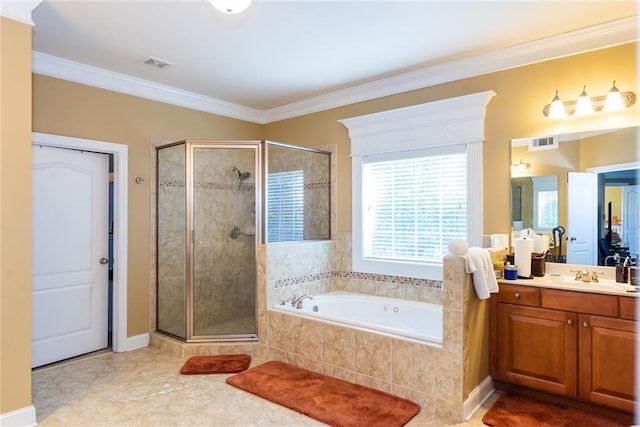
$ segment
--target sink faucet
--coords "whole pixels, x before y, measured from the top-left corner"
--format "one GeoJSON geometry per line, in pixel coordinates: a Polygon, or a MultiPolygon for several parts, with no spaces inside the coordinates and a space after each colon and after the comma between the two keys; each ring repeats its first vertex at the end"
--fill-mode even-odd
{"type": "Polygon", "coordinates": [[[594,282],[598,283],[599,282],[598,277],[599,274],[603,274],[603,272],[599,272],[593,271],[590,274],[588,270],[571,270],[569,271],[576,272],[575,280],[577,281],[586,282],[584,283],[594,282]]]}
{"type": "Polygon", "coordinates": [[[304,294],[304,295],[297,297],[295,295],[293,296],[291,304],[294,308],[299,309],[302,307],[302,303],[305,299],[309,299],[313,300],[312,296],[308,294],[304,294]]]}
{"type": "Polygon", "coordinates": [[[588,270],[570,270],[576,272],[575,281],[590,282],[591,282],[591,277],[588,270]]]}

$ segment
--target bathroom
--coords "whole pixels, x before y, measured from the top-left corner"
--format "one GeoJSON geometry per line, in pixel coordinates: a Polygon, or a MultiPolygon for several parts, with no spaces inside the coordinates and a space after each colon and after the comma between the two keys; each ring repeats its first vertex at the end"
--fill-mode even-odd
{"type": "MultiPolygon", "coordinates": [[[[420,299],[440,301],[455,321],[448,324],[454,329],[444,334],[461,338],[464,326],[474,326],[475,332],[466,335],[468,350],[464,351],[462,341],[452,343],[455,347],[443,349],[454,358],[434,356],[431,348],[423,348],[424,354],[419,356],[433,365],[424,364],[425,371],[437,364],[447,382],[433,378],[440,392],[449,388],[451,393],[442,392],[451,402],[444,416],[461,416],[463,403],[472,391],[488,377],[488,332],[486,327],[487,309],[483,304],[475,304],[465,278],[445,276],[443,282],[422,279],[401,283],[380,277],[372,281],[351,271],[351,172],[350,143],[347,129],[338,121],[346,118],[488,90],[496,91],[496,95],[487,106],[483,151],[482,234],[507,233],[510,229],[510,142],[513,138],[599,128],[624,127],[637,124],[637,106],[613,118],[573,119],[569,122],[548,122],[541,113],[542,107],[549,102],[556,88],[565,93],[572,93],[584,83],[592,85],[593,91],[605,93],[615,78],[622,89],[637,87],[636,64],[636,43],[632,43],[441,84],[389,97],[262,125],[166,105],[38,74],[33,75],[33,130],[38,132],[73,135],[128,144],[130,177],[146,177],[145,185],[129,184],[128,316],[126,328],[128,337],[144,336],[154,331],[155,295],[155,276],[154,237],[152,213],[155,205],[152,185],[154,140],[162,139],[163,143],[183,140],[187,136],[194,139],[238,140],[258,140],[266,136],[271,140],[289,144],[328,149],[334,153],[335,191],[332,195],[331,241],[282,244],[259,248],[258,279],[259,298],[267,298],[267,287],[276,287],[275,281],[291,277],[306,278],[310,285],[329,286],[322,281],[331,281],[334,288],[358,291],[361,287],[372,287],[381,294],[418,294],[420,299]],[[266,277],[270,263],[286,259],[295,250],[298,257],[290,262],[291,268],[279,277],[266,277]],[[314,259],[313,264],[300,263],[299,259],[314,259]],[[553,82],[535,77],[554,76],[553,82]],[[448,279],[457,286],[448,288],[448,279]],[[80,116],[87,120],[71,119],[80,116]]],[[[273,331],[286,331],[289,326],[280,325],[278,315],[268,319],[263,311],[258,323],[265,328],[270,349],[258,346],[253,354],[257,357],[271,357],[270,351],[284,351],[295,357],[305,357],[284,343],[273,344],[273,331]]],[[[335,376],[354,376],[360,373],[354,369],[332,371],[335,376]]],[[[15,379],[16,384],[29,383],[28,374],[15,379]]],[[[29,342],[22,344],[24,353],[28,353],[29,342]]],[[[30,324],[16,319],[16,324],[30,324]]],[[[359,339],[354,335],[347,340],[359,339]]]]}

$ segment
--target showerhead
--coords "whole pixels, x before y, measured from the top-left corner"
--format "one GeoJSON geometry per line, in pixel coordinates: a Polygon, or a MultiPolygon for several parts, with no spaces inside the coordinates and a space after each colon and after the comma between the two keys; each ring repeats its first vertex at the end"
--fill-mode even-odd
{"type": "Polygon", "coordinates": [[[235,166],[231,169],[236,172],[237,172],[239,180],[242,182],[243,181],[245,181],[250,178],[251,175],[250,172],[242,172],[237,168],[235,166]]]}

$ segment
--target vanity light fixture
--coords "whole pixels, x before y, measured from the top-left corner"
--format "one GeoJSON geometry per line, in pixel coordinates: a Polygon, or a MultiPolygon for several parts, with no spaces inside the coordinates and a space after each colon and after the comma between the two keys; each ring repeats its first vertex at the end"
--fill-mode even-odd
{"type": "Polygon", "coordinates": [[[583,86],[583,90],[577,100],[561,101],[557,91],[551,103],[546,105],[543,109],[543,114],[550,119],[558,119],[573,115],[574,116],[580,116],[592,114],[600,111],[605,112],[619,111],[634,105],[636,101],[636,95],[632,92],[620,92],[616,86],[614,81],[612,87],[606,96],[589,97],[586,91],[586,86],[583,86]]]}
{"type": "Polygon", "coordinates": [[[249,7],[253,0],[209,0],[212,6],[218,10],[226,14],[236,14],[240,13],[244,11],[249,7]]]}
{"type": "Polygon", "coordinates": [[[519,163],[515,163],[511,165],[511,169],[514,171],[519,172],[523,172],[528,170],[531,168],[531,164],[527,162],[526,163],[521,160],[520,159],[519,163]]]}
{"type": "Polygon", "coordinates": [[[574,115],[578,116],[589,115],[594,113],[595,111],[593,107],[592,101],[586,92],[586,86],[587,85],[583,86],[583,90],[577,100],[574,115]]]}

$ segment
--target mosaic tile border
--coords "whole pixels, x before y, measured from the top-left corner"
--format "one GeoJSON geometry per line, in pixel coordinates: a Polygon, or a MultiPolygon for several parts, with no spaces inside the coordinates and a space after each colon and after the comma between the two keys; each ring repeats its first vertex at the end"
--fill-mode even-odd
{"type": "MultiPolygon", "coordinates": [[[[207,182],[195,182],[195,189],[204,189],[225,190],[234,191],[236,187],[234,184],[223,183],[207,182]]],[[[159,186],[162,187],[171,187],[184,188],[186,183],[182,180],[161,180],[159,186]]],[[[255,191],[255,183],[243,183],[240,187],[240,191],[255,191]]]]}
{"type": "Polygon", "coordinates": [[[382,282],[388,282],[438,289],[442,289],[444,283],[436,280],[412,278],[399,276],[364,273],[349,271],[330,271],[308,275],[275,280],[275,288],[280,288],[308,283],[320,280],[324,280],[336,277],[340,278],[355,279],[382,282]]]}
{"type": "MultiPolygon", "coordinates": [[[[235,190],[235,184],[207,182],[196,182],[194,187],[198,188],[222,190],[235,190]]],[[[304,184],[304,190],[320,190],[329,188],[330,183],[326,182],[313,182],[304,184]]],[[[159,184],[160,187],[173,187],[184,188],[186,183],[182,180],[162,180],[159,184]]],[[[255,183],[243,183],[240,187],[241,190],[247,191],[251,191],[255,190],[255,183]]]]}

